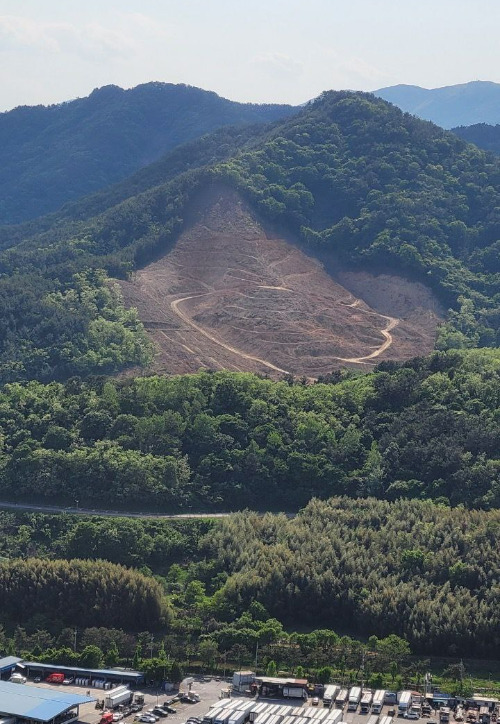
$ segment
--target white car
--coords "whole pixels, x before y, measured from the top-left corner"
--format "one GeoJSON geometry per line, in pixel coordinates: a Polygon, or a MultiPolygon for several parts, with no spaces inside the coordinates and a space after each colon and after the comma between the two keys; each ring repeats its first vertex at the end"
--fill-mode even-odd
{"type": "Polygon", "coordinates": [[[113,715],[113,722],[120,721],[124,718],[124,717],[123,713],[119,712],[114,712],[113,715]]]}

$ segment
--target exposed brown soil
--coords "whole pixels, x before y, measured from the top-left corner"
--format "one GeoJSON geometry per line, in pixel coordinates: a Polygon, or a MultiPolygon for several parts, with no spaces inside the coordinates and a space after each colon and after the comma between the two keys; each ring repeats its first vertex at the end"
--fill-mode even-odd
{"type": "Polygon", "coordinates": [[[365,272],[344,272],[334,268],[332,277],[320,263],[284,239],[268,234],[236,192],[219,187],[205,191],[199,198],[187,229],[182,233],[173,249],[158,261],[141,270],[131,282],[120,282],[126,303],[137,307],[141,318],[159,349],[153,368],[155,372],[185,373],[204,368],[260,372],[276,376],[288,373],[315,378],[337,367],[348,365],[368,369],[382,359],[399,359],[429,353],[432,349],[441,312],[433,296],[423,285],[389,274],[375,276],[365,272]]]}

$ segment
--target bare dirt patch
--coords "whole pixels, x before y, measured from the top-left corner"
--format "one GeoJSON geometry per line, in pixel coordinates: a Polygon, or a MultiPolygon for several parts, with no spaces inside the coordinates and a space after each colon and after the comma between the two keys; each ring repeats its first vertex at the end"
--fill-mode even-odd
{"type": "Polygon", "coordinates": [[[279,376],[288,373],[314,378],[342,365],[360,366],[367,369],[382,359],[402,359],[432,351],[440,310],[430,292],[423,286],[392,275],[375,276],[362,272],[339,272],[335,280],[319,261],[307,255],[296,246],[266,231],[236,192],[219,187],[204,191],[193,208],[190,222],[173,249],[158,261],[141,270],[131,282],[120,282],[126,303],[137,307],[141,318],[159,348],[153,370],[172,373],[192,372],[202,368],[250,371],[279,376]]]}

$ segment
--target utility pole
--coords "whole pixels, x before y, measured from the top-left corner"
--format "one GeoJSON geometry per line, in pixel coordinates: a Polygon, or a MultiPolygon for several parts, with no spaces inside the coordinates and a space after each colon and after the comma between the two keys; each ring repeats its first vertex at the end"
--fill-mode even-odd
{"type": "Polygon", "coordinates": [[[74,651],[76,654],[77,648],[77,629],[75,626],[74,633],[74,651]]]}
{"type": "Polygon", "coordinates": [[[151,634],[150,645],[150,657],[152,660],[153,656],[153,648],[154,636],[155,635],[151,634]]]}
{"type": "Polygon", "coordinates": [[[256,644],[255,659],[255,671],[257,674],[258,658],[258,652],[259,644],[257,640],[256,644]]]}

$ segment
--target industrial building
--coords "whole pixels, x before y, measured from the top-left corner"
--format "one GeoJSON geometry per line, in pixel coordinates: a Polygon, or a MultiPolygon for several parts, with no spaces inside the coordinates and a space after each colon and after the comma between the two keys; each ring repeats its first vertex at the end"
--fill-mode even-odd
{"type": "Polygon", "coordinates": [[[8,656],[0,659],[0,680],[8,680],[17,667],[22,661],[22,659],[15,656],[8,656]]]}
{"type": "Polygon", "coordinates": [[[144,680],[144,674],[136,671],[124,671],[113,669],[88,669],[77,667],[65,666],[57,664],[45,664],[37,662],[29,662],[23,661],[20,666],[25,671],[27,676],[31,678],[39,676],[44,679],[51,673],[56,672],[60,672],[69,677],[89,679],[89,685],[92,686],[92,681],[106,682],[112,684],[126,684],[133,688],[139,686],[144,680]]]}
{"type": "Polygon", "coordinates": [[[308,693],[307,694],[308,681],[305,679],[266,677],[259,676],[255,678],[254,684],[260,696],[274,698],[292,698],[307,699],[308,693]]]}
{"type": "Polygon", "coordinates": [[[41,722],[51,724],[68,724],[79,719],[79,705],[95,701],[92,697],[75,694],[63,690],[57,691],[46,688],[0,681],[0,716],[2,720],[14,722],[41,722]]]}

